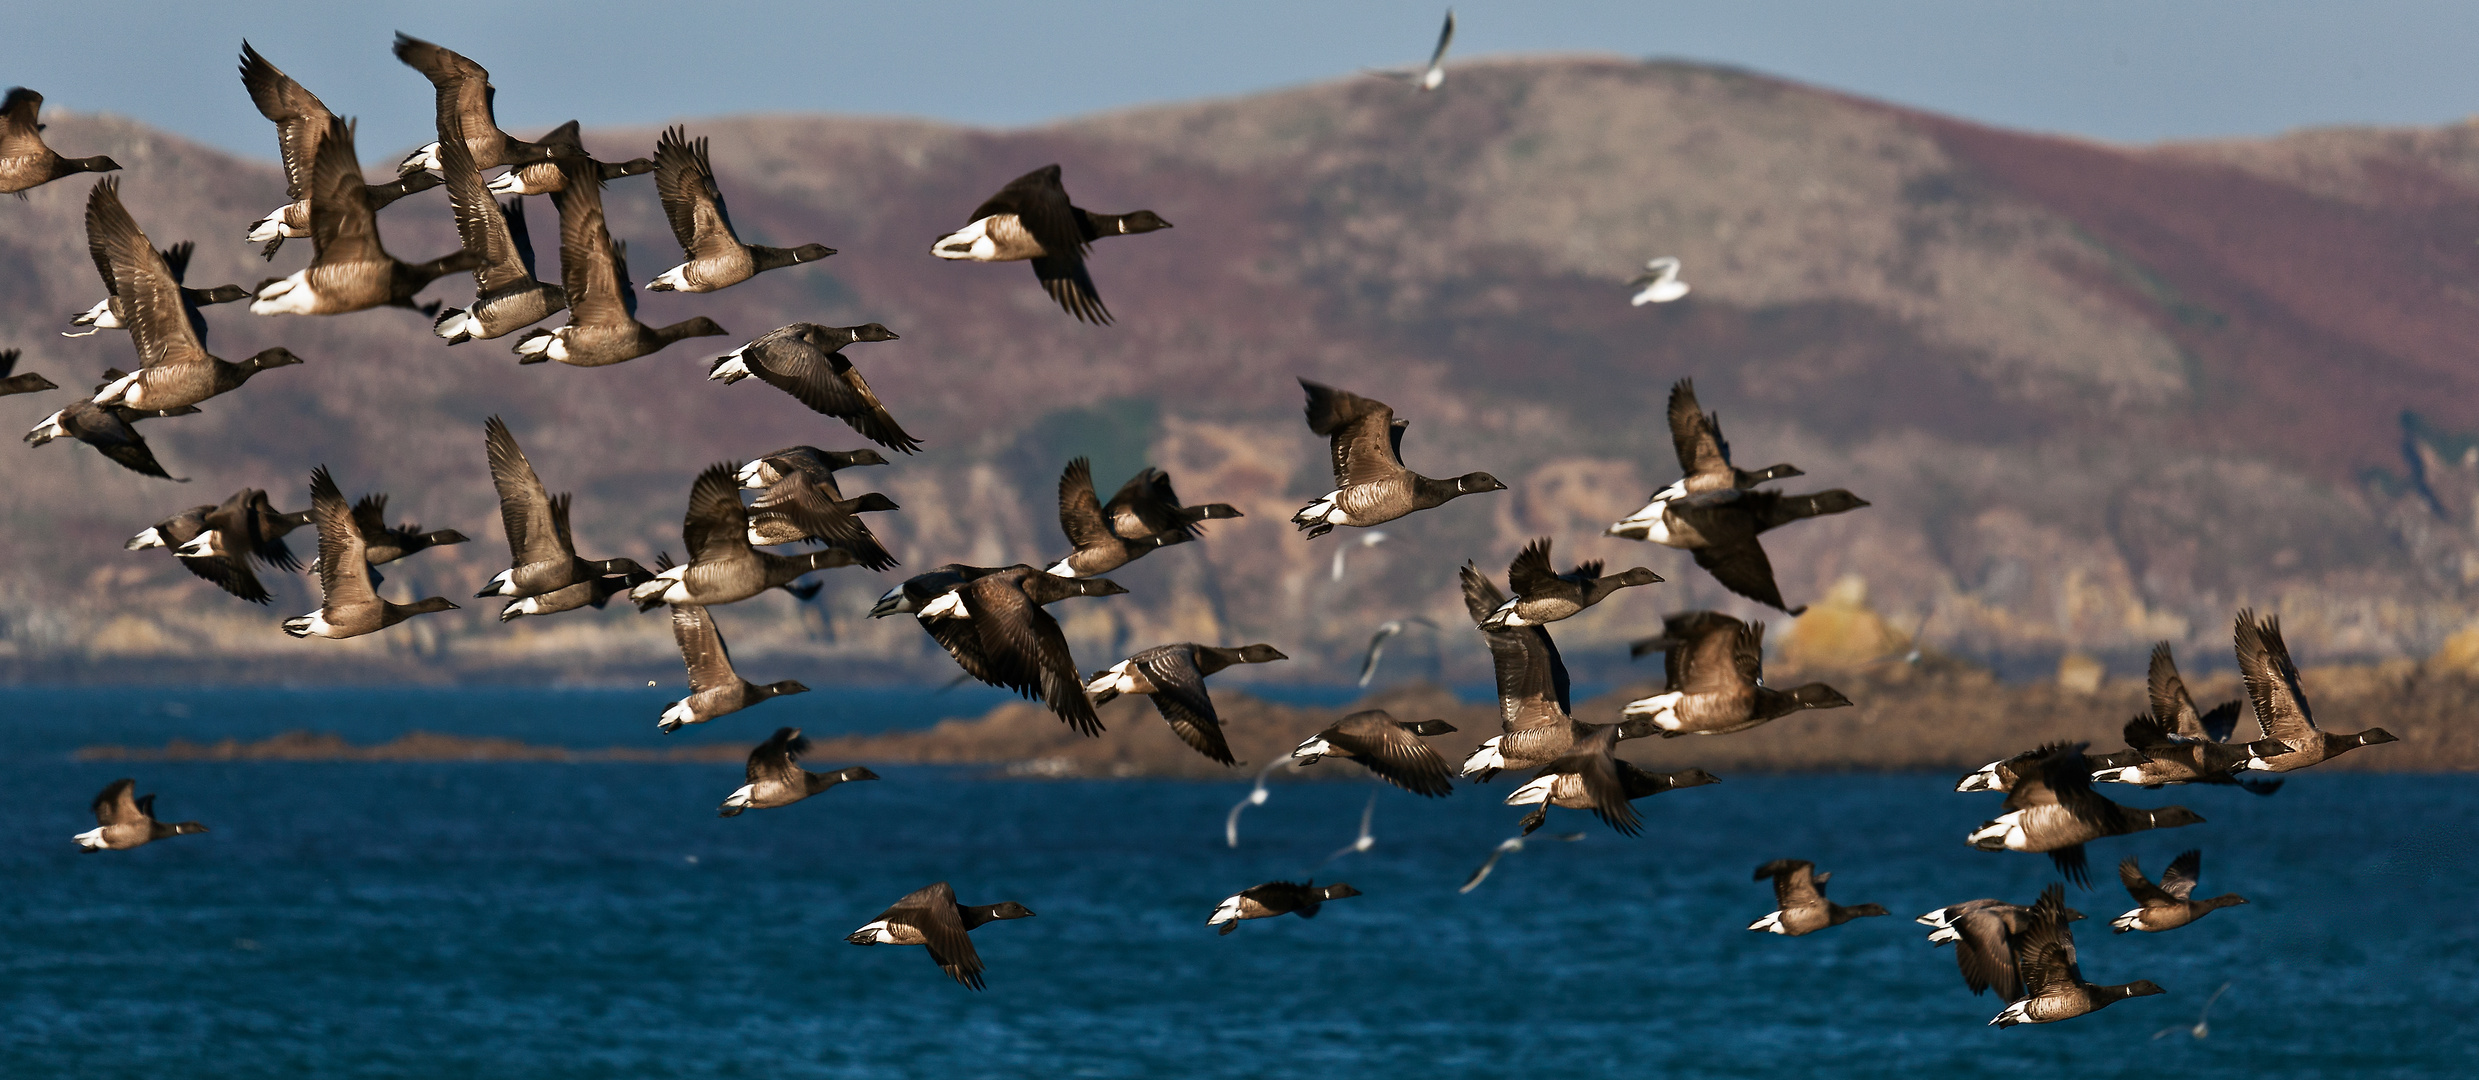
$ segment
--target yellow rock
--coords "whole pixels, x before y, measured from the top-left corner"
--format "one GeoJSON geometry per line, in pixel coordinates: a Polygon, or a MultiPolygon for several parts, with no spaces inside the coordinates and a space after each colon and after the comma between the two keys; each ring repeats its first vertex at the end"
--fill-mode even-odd
{"type": "Polygon", "coordinates": [[[2062,656],[2059,662],[2057,677],[2060,687],[2070,692],[2085,694],[2097,693],[2106,677],[2106,668],[2101,662],[2085,654],[2070,651],[2062,656]]]}
{"type": "Polygon", "coordinates": [[[2479,621],[2475,621],[2451,635],[2426,661],[2426,667],[2431,672],[2441,674],[2479,675],[2479,621]]]}
{"type": "Polygon", "coordinates": [[[1898,631],[1868,605],[1866,580],[1855,574],[1843,576],[1830,587],[1825,597],[1792,622],[1780,648],[1785,666],[1804,670],[1849,669],[1906,651],[1911,646],[1907,636],[1898,631]]]}
{"type": "Polygon", "coordinates": [[[183,652],[177,641],[154,622],[134,615],[120,615],[109,621],[88,640],[87,647],[90,656],[135,656],[173,654],[183,652]]]}

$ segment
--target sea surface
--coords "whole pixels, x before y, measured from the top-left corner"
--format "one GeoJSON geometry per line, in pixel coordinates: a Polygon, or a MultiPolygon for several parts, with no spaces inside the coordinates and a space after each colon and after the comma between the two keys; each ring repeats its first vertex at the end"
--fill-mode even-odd
{"type": "MultiPolygon", "coordinates": [[[[1316,766],[1350,782],[1277,784],[1225,846],[1225,816],[1250,783],[1008,780],[973,771],[897,767],[791,807],[720,820],[713,809],[742,779],[734,765],[74,762],[75,746],[329,730],[372,743],[416,727],[584,746],[663,744],[651,724],[663,691],[89,690],[0,688],[0,882],[11,916],[0,930],[0,1075],[11,1077],[1558,1077],[2364,1077],[2479,1076],[2479,777],[2304,773],[2270,799],[2224,789],[2122,793],[2129,804],[2194,806],[2209,823],[2094,844],[2094,889],[2071,891],[2084,974],[2100,983],[2150,978],[2170,991],[2052,1027],[1987,1028],[2002,1002],[1971,995],[1911,915],[1982,895],[2029,901],[2053,876],[2044,857],[1971,851],[1961,839],[1998,801],[1952,793],[1947,775],[1742,775],[1642,802],[1647,834],[1632,840],[1567,810],[1470,894],[1456,889],[1516,823],[1506,780],[1429,801],[1364,781],[1342,760],[1316,766]],[[967,904],[1019,900],[1038,915],[975,930],[989,990],[959,987],[915,948],[849,946],[842,938],[906,892],[945,879],[967,904]],[[2131,905],[2110,870],[2128,854],[2153,873],[2190,845],[2204,849],[2201,893],[2241,892],[2252,901],[2164,935],[2112,935],[2106,921],[2131,905]],[[1793,940],[1743,929],[1774,906],[1753,867],[1777,856],[1816,860],[1841,903],[1881,902],[1895,912],[1793,940]],[[77,853],[94,792],[132,774],[166,820],[199,819],[213,830],[127,852],[77,853]],[[1316,917],[1248,921],[1226,938],[1204,924],[1218,900],[1250,884],[1311,873],[1362,889],[1316,917]],[[1374,847],[1341,856],[1369,808],[1374,847]]],[[[954,699],[895,690],[787,699],[683,735],[753,744],[779,724],[913,726],[954,699]]]]}

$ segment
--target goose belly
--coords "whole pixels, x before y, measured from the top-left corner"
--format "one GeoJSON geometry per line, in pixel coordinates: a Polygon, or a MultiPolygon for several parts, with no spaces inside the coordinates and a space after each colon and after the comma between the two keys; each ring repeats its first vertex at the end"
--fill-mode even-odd
{"type": "Polygon", "coordinates": [[[1460,767],[1460,775],[1474,776],[1484,772],[1509,768],[1501,748],[1504,736],[1495,736],[1485,741],[1471,753],[1460,767]]]}
{"type": "Polygon", "coordinates": [[[309,314],[317,310],[318,300],[309,281],[309,270],[306,269],[268,283],[259,289],[250,306],[251,313],[261,315],[309,314]]]}
{"type": "Polygon", "coordinates": [[[1312,762],[1324,756],[1350,756],[1320,736],[1313,736],[1296,747],[1292,754],[1293,758],[1312,762]]]}
{"type": "Polygon", "coordinates": [[[1208,919],[1207,925],[1217,925],[1237,921],[1249,917],[1245,910],[1245,896],[1236,894],[1223,900],[1208,919]]]}
{"type": "Polygon", "coordinates": [[[1670,692],[1630,702],[1622,709],[1622,716],[1627,719],[1648,719],[1658,728],[1665,731],[1683,731],[1686,725],[1680,714],[1680,705],[1685,697],[1684,692],[1670,692]]]}
{"type": "Polygon", "coordinates": [[[1024,227],[1016,214],[1001,214],[982,218],[942,238],[934,244],[932,253],[941,259],[987,262],[1028,260],[1044,256],[1048,252],[1024,227]]]}

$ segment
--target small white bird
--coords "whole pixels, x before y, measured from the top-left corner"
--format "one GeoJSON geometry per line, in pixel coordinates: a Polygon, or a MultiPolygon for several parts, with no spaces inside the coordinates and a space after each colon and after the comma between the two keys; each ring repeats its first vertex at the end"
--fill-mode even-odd
{"type": "Polygon", "coordinates": [[[1435,630],[1437,625],[1427,618],[1417,616],[1407,619],[1390,620],[1379,627],[1370,640],[1356,685],[1365,688],[1372,681],[1387,640],[1416,624],[1435,630]]]}
{"type": "MultiPolygon", "coordinates": [[[[1330,571],[1330,580],[1338,582],[1343,580],[1347,554],[1351,545],[1347,543],[1337,547],[1332,559],[1330,571]]],[[[1388,534],[1378,530],[1370,529],[1358,536],[1358,546],[1365,548],[1381,543],[1388,539],[1388,534]]]]}
{"type": "Polygon", "coordinates": [[[1372,849],[1375,843],[1371,827],[1376,796],[1372,794],[1364,808],[1356,839],[1350,844],[1329,855],[1311,874],[1312,878],[1334,860],[1348,854],[1363,853],[1372,849]]]}
{"type": "Polygon", "coordinates": [[[1449,49],[1456,30],[1456,19],[1451,7],[1447,12],[1439,41],[1427,66],[1419,69],[1366,69],[1367,74],[1412,82],[1421,93],[1438,89],[1444,78],[1443,61],[1449,49]]]}
{"type": "Polygon", "coordinates": [[[1631,299],[1631,305],[1640,306],[1650,303],[1668,303],[1684,297],[1690,292],[1690,285],[1677,279],[1683,266],[1677,257],[1664,256],[1650,260],[1647,265],[1647,272],[1628,282],[1628,287],[1641,289],[1631,299]]]}
{"type": "Polygon", "coordinates": [[[2182,1025],[2161,1029],[2151,1037],[2156,1040],[2173,1032],[2186,1029],[2193,1038],[2202,1039],[2209,1036],[2208,1013],[2213,1004],[2232,984],[2226,981],[2206,1001],[2195,1024],[2188,1028],[2182,1025]]]}
{"type": "MultiPolygon", "coordinates": [[[[1479,867],[1459,889],[1459,893],[1468,893],[1478,887],[1492,872],[1501,859],[1507,854],[1524,850],[1528,839],[1518,835],[1501,842],[1494,850],[1486,862],[1479,867]]],[[[1566,842],[1580,841],[1585,838],[1585,832],[1551,835],[1545,838],[1566,842]]]]}
{"type": "Polygon", "coordinates": [[[1237,848],[1237,823],[1244,808],[1265,804],[1270,795],[1265,778],[1274,771],[1295,765],[1295,759],[1286,756],[1267,765],[1258,772],[1252,791],[1232,808],[1226,819],[1226,843],[1228,847],[1237,848]]]}

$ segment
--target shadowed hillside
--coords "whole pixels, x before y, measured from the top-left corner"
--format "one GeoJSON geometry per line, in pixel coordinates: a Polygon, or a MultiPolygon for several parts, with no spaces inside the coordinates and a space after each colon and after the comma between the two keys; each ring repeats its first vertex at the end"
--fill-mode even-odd
{"type": "MultiPolygon", "coordinates": [[[[2479,136],[2471,130],[2307,133],[2277,140],[2129,149],[1990,130],[1746,74],[1678,64],[1571,59],[1469,64],[1435,96],[1364,79],[1000,133],[905,121],[779,116],[700,122],[744,240],[835,245],[842,254],[704,297],[643,293],[649,323],[707,313],[733,331],[609,369],[516,366],[506,339],[442,348],[413,312],[276,320],[210,309],[220,356],[282,343],[308,360],[145,431],[182,486],[127,474],[81,446],[17,447],[0,507],[0,656],[15,677],[420,679],[479,673],[677,678],[666,622],[616,609],[497,625],[471,593],[505,561],[479,436],[484,416],[504,415],[553,490],[575,490],[580,545],[596,556],[681,553],[677,522],[696,469],[795,443],[858,447],[861,439],[754,380],[727,388],[703,379],[710,358],[787,321],[884,322],[904,337],[847,352],[926,452],[846,477],[903,505],[872,523],[905,567],[885,575],[835,570],[815,605],[772,593],[721,615],[738,655],[854,679],[938,678],[951,668],[914,626],[860,616],[900,575],[943,562],[1044,562],[1063,553],[1050,493],[1067,457],[1092,454],[1103,493],[1146,461],[1169,467],[1188,500],[1232,502],[1249,515],[1113,574],[1133,595],[1056,607],[1088,668],[1158,640],[1272,641],[1295,659],[1253,678],[1341,678],[1376,622],[1414,613],[1463,626],[1452,571],[1468,557],[1497,574],[1528,537],[1555,535],[1560,558],[1647,565],[1670,578],[1561,625],[1578,677],[1608,679],[1660,612],[1704,605],[1756,616],[1672,551],[1598,536],[1675,472],[1659,408],[1671,381],[1692,375],[1747,464],[1799,463],[1792,490],[1850,487],[1875,505],[1767,537],[1786,596],[1798,604],[1854,573],[1890,620],[1952,654],[2022,668],[2074,648],[2122,662],[2169,638],[2197,670],[2226,665],[2229,613],[2247,603],[2278,612],[2303,663],[2427,654],[2465,623],[2479,556],[2469,435],[2479,429],[2479,290],[2479,136]],[[388,589],[440,592],[468,606],[354,642],[291,641],[274,624],[315,602],[302,579],[278,583],[272,611],[238,603],[123,539],[180,508],[260,485],[296,509],[321,462],[353,493],[389,490],[394,514],[475,537],[390,568],[388,589]],[[1513,486],[1399,522],[1330,584],[1333,538],[1299,541],[1285,519],[1327,486],[1323,446],[1299,421],[1298,375],[1380,396],[1411,422],[1406,461],[1434,475],[1486,468],[1513,486]],[[1175,230],[1098,244],[1090,265],[1117,326],[1078,325],[1047,301],[1025,267],[941,263],[926,247],[1006,179],[1056,160],[1081,206],[1161,212],[1175,230]],[[1656,254],[1681,256],[1694,293],[1680,304],[1632,309],[1619,282],[1656,254]]],[[[52,115],[52,145],[120,159],[126,201],[157,243],[200,241],[191,284],[253,283],[306,261],[306,240],[262,264],[240,234],[283,196],[278,172],[115,119],[52,115]]],[[[55,335],[100,295],[79,224],[88,183],[70,179],[0,209],[0,343],[67,388],[134,360],[124,334],[55,335]]],[[[605,193],[640,282],[677,260],[647,177],[605,193]]],[[[456,244],[435,192],[381,214],[392,252],[429,259],[456,244]]],[[[1422,674],[1464,683],[1486,678],[1478,641],[1451,630],[1422,674]]],[[[67,399],[51,393],[0,399],[0,418],[22,431],[67,399]]],[[[606,159],[650,152],[652,129],[588,133],[606,159]]],[[[551,206],[528,206],[547,277],[557,257],[551,206]]],[[[471,284],[459,275],[427,294],[461,304],[471,284]]],[[[374,175],[397,154],[368,147],[374,175]]]]}

